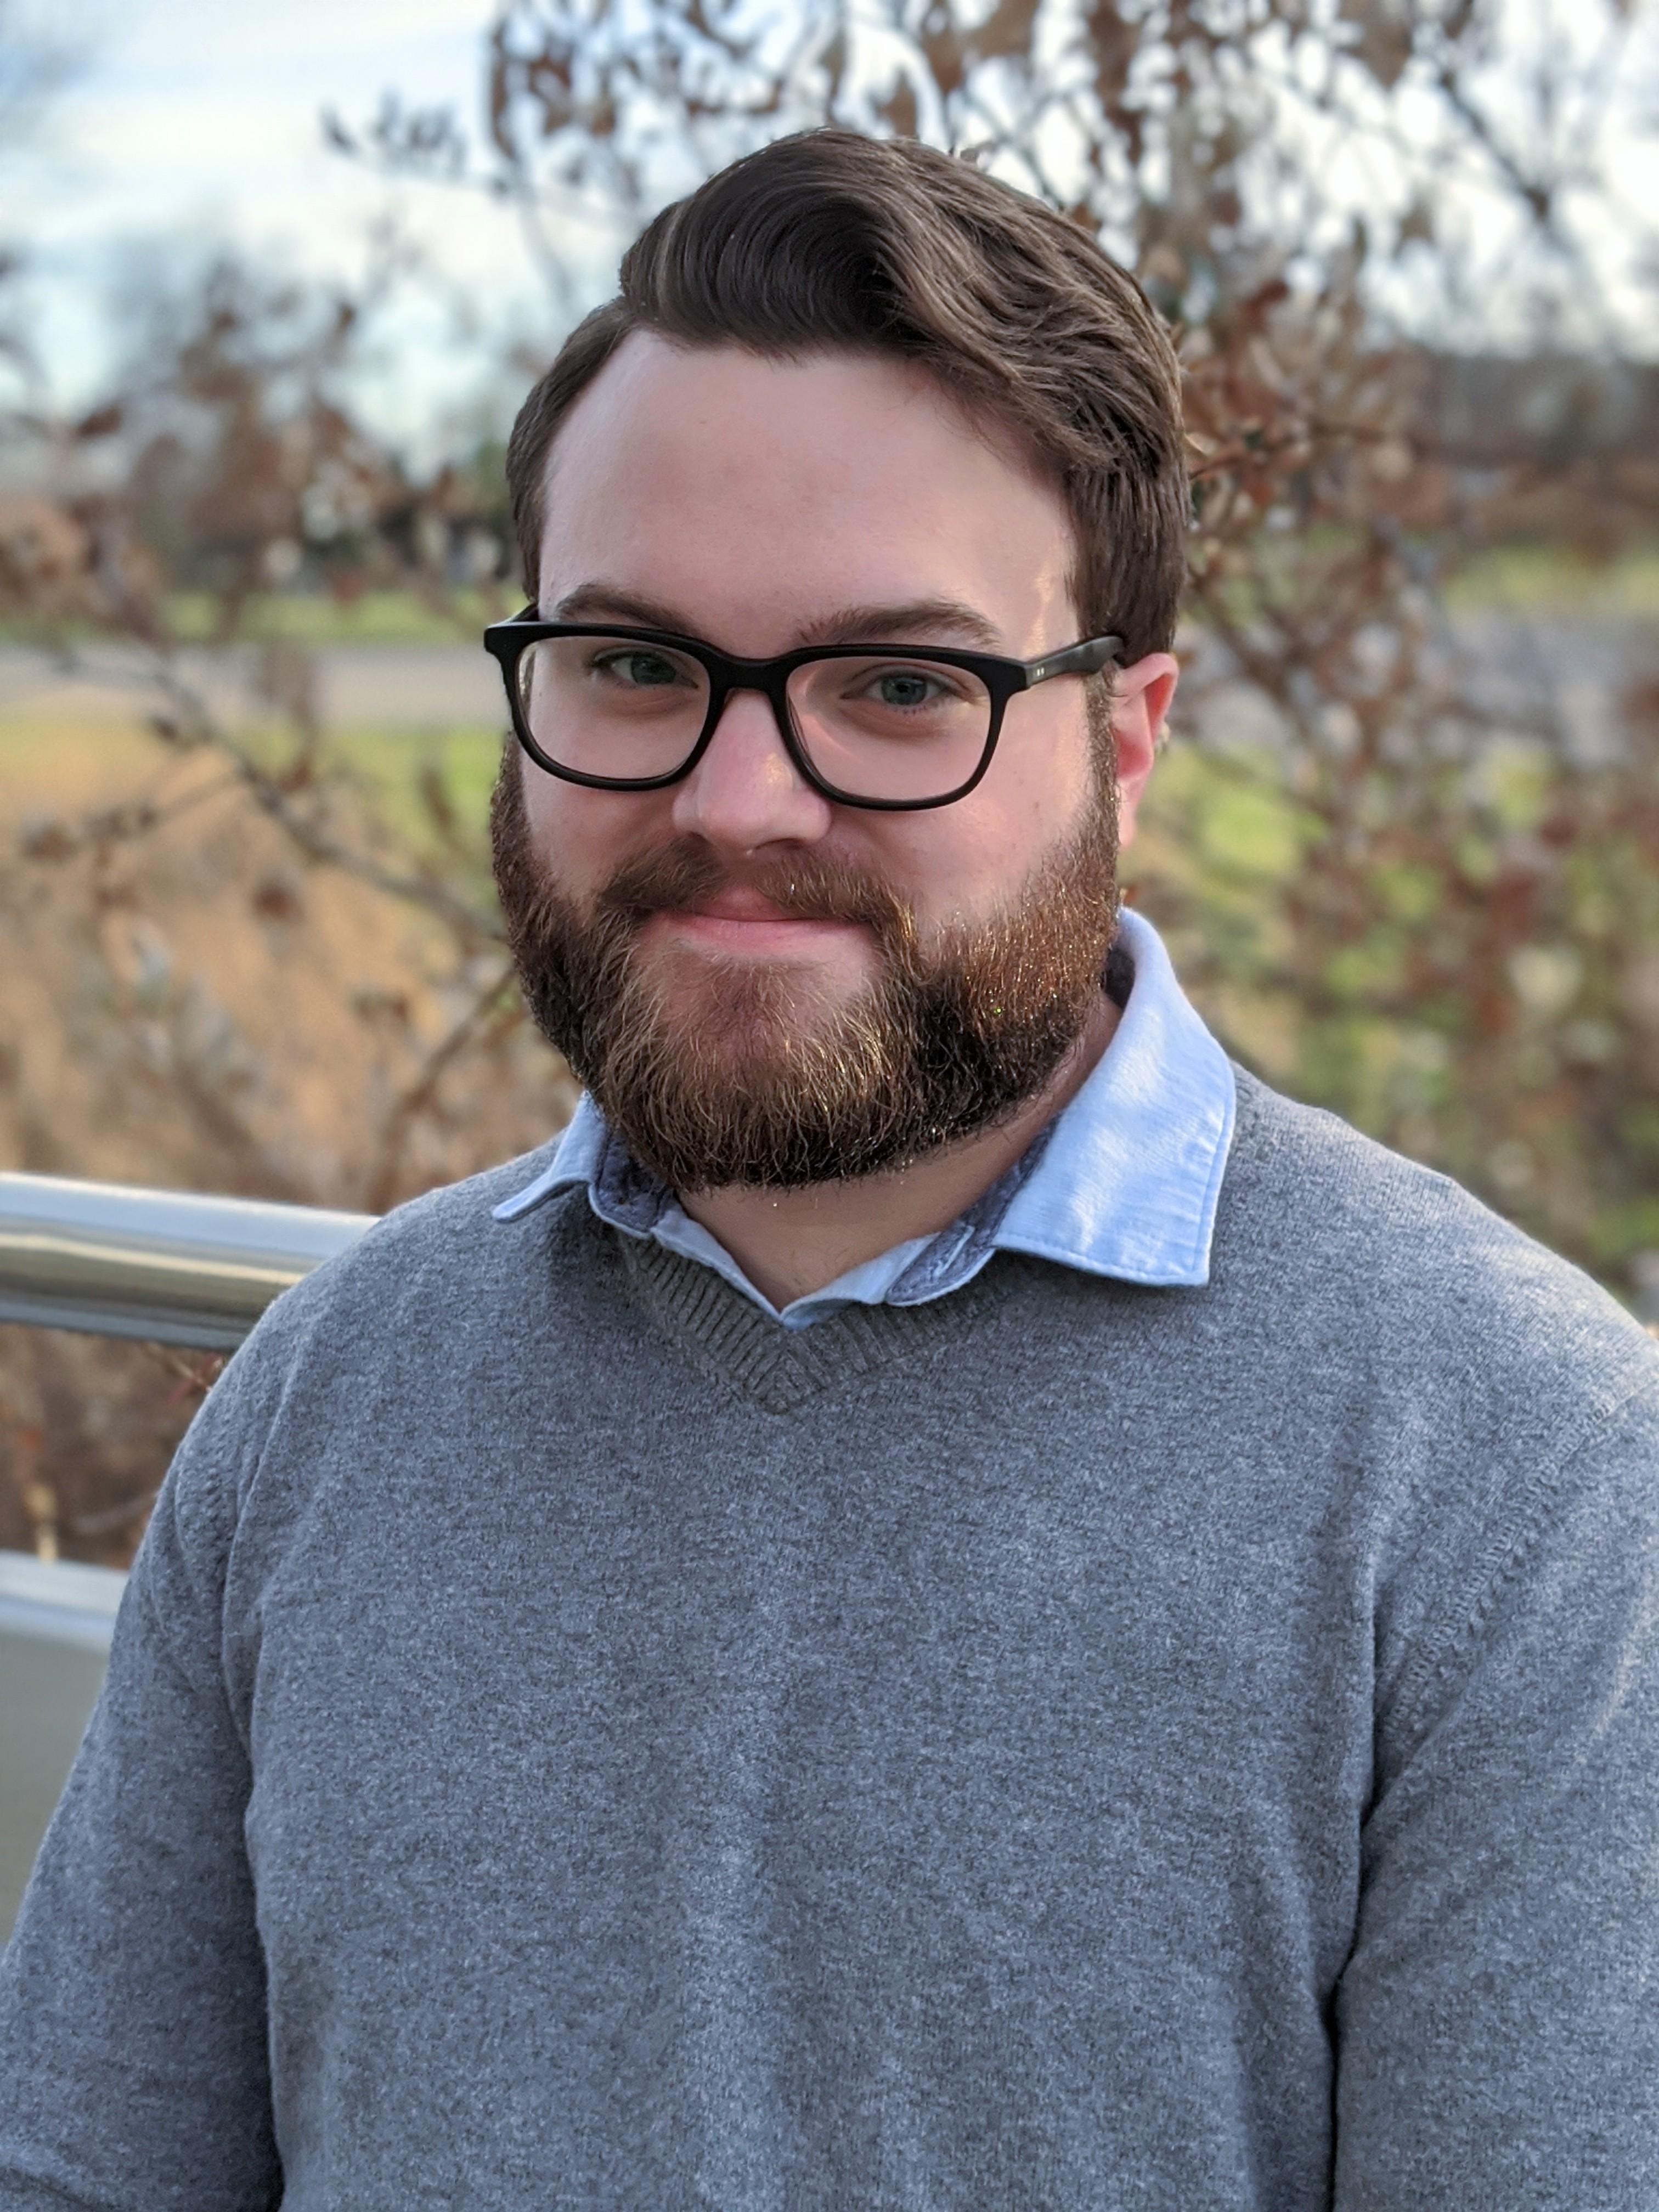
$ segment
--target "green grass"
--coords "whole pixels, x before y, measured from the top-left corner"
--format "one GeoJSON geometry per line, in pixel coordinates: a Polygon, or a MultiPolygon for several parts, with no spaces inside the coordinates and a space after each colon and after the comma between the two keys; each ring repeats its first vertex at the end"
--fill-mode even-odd
{"type": "MultiPolygon", "coordinates": [[[[384,831],[390,850],[408,855],[487,905],[493,900],[488,832],[489,799],[501,757],[503,738],[497,728],[459,724],[444,730],[378,727],[331,731],[324,740],[324,765],[362,799],[366,821],[384,831]]],[[[292,735],[270,732],[255,741],[275,768],[292,756],[292,735]]]]}
{"type": "Polygon", "coordinates": [[[1568,545],[1516,544],[1492,548],[1448,580],[1447,603],[1454,613],[1508,610],[1613,617],[1659,617],[1659,545],[1633,546],[1607,562],[1593,562],[1568,545]]]}
{"type": "MultiPolygon", "coordinates": [[[[438,611],[410,592],[368,591],[349,600],[319,593],[261,593],[246,604],[237,640],[258,642],[283,640],[309,647],[413,644],[475,646],[485,623],[517,610],[518,599],[488,599],[477,591],[458,592],[438,611]]],[[[216,635],[217,603],[210,593],[182,592],[170,594],[165,604],[166,619],[173,639],[185,645],[206,643],[216,635]]],[[[14,618],[0,623],[0,642],[30,643],[44,641],[43,627],[14,618]]],[[[52,635],[81,643],[100,634],[97,625],[79,622],[64,624],[52,635]]]]}
{"type": "Polygon", "coordinates": [[[447,730],[362,729],[330,734],[327,750],[374,803],[390,830],[423,843],[442,835],[441,820],[450,811],[459,839],[482,846],[486,832],[489,796],[501,756],[502,738],[499,730],[459,725],[447,730]]]}
{"type": "MultiPolygon", "coordinates": [[[[410,592],[368,591],[349,600],[318,593],[264,593],[247,603],[240,635],[258,641],[284,640],[304,645],[477,643],[477,634],[497,610],[477,591],[457,592],[439,612],[410,592]]],[[[212,637],[216,609],[210,593],[179,593],[169,597],[167,613],[175,636],[184,642],[200,642],[212,637]]]]}

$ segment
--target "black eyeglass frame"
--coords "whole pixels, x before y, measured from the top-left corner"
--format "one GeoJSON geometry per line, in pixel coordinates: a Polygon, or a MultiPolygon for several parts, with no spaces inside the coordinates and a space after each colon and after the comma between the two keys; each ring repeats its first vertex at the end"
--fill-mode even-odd
{"type": "Polygon", "coordinates": [[[668,632],[625,625],[544,621],[528,606],[516,617],[485,627],[483,645],[501,664],[516,738],[535,764],[559,779],[589,788],[641,792],[668,787],[690,774],[708,749],[733,690],[760,690],[772,705],[775,724],[793,766],[811,787],[831,802],[878,811],[923,811],[953,803],[967,796],[984,777],[994,756],[1007,704],[1014,696],[1060,675],[1094,675],[1123,653],[1124,640],[1117,635],[1097,635],[1028,661],[943,647],[918,647],[886,641],[803,647],[766,659],[731,657],[699,640],[668,632]],[[989,725],[981,757],[972,775],[950,792],[924,799],[886,799],[854,796],[830,783],[812,765],[794,724],[787,690],[788,678],[799,667],[813,661],[867,657],[873,653],[963,669],[984,684],[990,701],[989,725]],[[544,751],[527,728],[516,680],[519,659],[528,646],[553,637],[611,637],[672,649],[700,663],[709,678],[709,700],[704,724],[685,760],[672,772],[649,778],[611,778],[562,766],[544,751]]]}

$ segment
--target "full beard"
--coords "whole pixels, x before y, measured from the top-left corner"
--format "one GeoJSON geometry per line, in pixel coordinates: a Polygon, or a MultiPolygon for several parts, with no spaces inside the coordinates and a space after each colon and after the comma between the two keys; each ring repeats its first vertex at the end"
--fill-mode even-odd
{"type": "Polygon", "coordinates": [[[793,917],[863,924],[880,957],[878,975],[849,1000],[825,1005],[802,964],[697,954],[681,959],[641,959],[639,933],[654,913],[692,911],[729,884],[729,872],[702,839],[684,838],[623,862],[585,913],[547,878],[532,847],[516,744],[509,745],[491,802],[493,866],[511,948],[530,1012],[640,1165],[680,1194],[738,1185],[783,1190],[896,1170],[1005,1121],[1048,1085],[1097,1009],[1117,922],[1117,794],[1109,740],[1095,745],[1094,795],[1085,822],[1029,878],[1018,899],[984,921],[953,923],[924,947],[911,908],[876,876],[810,848],[743,872],[742,882],[793,917]]]}

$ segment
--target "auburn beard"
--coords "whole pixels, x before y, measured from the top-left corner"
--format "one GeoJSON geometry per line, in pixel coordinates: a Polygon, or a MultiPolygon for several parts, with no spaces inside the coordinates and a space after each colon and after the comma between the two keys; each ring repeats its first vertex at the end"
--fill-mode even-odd
{"type": "Polygon", "coordinates": [[[509,743],[491,801],[492,862],[512,952],[530,1012],[638,1163],[672,1190],[687,1194],[736,1185],[785,1190],[894,1170],[1004,1122],[1046,1086],[1097,1011],[1118,919],[1116,787],[1110,742],[1097,732],[1092,800],[1082,824],[1030,877],[1018,898],[988,920],[951,925],[924,946],[911,908],[877,876],[811,848],[744,871],[741,882],[792,917],[862,924],[875,938],[878,974],[848,1000],[824,1005],[802,964],[707,954],[642,961],[638,936],[653,914],[691,911],[730,884],[730,873],[704,840],[684,837],[623,861],[585,912],[549,878],[535,854],[525,810],[518,745],[509,743]]]}

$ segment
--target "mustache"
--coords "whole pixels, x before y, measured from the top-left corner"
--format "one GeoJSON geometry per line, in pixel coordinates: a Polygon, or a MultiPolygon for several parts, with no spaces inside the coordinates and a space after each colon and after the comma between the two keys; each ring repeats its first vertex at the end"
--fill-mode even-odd
{"type": "Polygon", "coordinates": [[[688,836],[621,863],[595,899],[595,914],[638,926],[653,914],[692,912],[730,887],[754,892],[791,918],[867,926],[884,946],[909,948],[915,943],[915,909],[871,872],[814,849],[769,860],[737,872],[730,867],[701,839],[688,836]]]}

